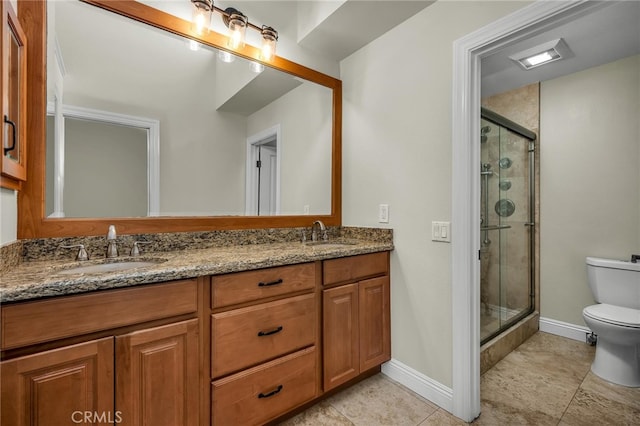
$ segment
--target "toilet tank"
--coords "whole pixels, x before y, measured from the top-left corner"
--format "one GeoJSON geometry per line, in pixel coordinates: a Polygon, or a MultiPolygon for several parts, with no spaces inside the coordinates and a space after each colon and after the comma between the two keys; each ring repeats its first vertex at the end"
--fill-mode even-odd
{"type": "Polygon", "coordinates": [[[586,258],[588,282],[595,300],[599,303],[604,303],[636,309],[640,309],[640,263],[632,263],[628,261],[615,260],[591,257],[586,258]]]}

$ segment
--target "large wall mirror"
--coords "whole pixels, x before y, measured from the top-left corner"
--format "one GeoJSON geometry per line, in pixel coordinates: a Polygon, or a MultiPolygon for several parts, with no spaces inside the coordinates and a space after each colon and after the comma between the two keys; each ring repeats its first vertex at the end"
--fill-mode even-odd
{"type": "Polygon", "coordinates": [[[30,63],[38,66],[30,68],[30,87],[42,87],[29,94],[30,105],[43,114],[30,114],[31,171],[24,191],[20,194],[19,237],[23,238],[103,234],[109,224],[115,224],[121,233],[170,232],[243,228],[308,226],[318,217],[330,225],[340,225],[341,140],[341,81],[278,57],[269,63],[259,62],[257,49],[249,45],[234,52],[225,51],[225,37],[214,32],[200,38],[193,33],[188,22],[138,2],[58,0],[45,3],[22,1],[18,4],[34,19],[27,29],[31,39],[43,41],[30,51],[30,63]]]}

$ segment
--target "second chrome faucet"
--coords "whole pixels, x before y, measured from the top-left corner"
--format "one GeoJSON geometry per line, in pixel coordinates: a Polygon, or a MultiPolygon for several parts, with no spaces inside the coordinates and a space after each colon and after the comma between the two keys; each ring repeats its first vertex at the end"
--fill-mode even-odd
{"type": "Polygon", "coordinates": [[[313,223],[312,228],[312,241],[318,241],[319,233],[320,232],[322,233],[321,237],[323,241],[326,241],[328,238],[326,227],[322,221],[318,220],[317,220],[313,223]]]}

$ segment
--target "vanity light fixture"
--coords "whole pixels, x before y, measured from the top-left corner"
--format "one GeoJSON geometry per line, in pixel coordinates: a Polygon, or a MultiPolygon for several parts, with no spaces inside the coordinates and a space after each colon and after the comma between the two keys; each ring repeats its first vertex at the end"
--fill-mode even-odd
{"type": "Polygon", "coordinates": [[[193,7],[192,29],[199,35],[208,34],[211,23],[211,17],[213,10],[221,14],[223,22],[229,30],[229,38],[227,44],[228,47],[234,50],[244,46],[247,26],[257,31],[261,34],[262,39],[260,51],[260,59],[266,61],[270,61],[275,55],[278,33],[274,28],[265,25],[259,27],[251,23],[243,13],[234,8],[230,7],[223,10],[215,6],[213,0],[191,0],[193,7]]]}
{"type": "Polygon", "coordinates": [[[559,38],[542,44],[509,56],[509,58],[517,63],[523,68],[527,70],[568,57],[570,54],[570,50],[563,39],[559,38]]]}

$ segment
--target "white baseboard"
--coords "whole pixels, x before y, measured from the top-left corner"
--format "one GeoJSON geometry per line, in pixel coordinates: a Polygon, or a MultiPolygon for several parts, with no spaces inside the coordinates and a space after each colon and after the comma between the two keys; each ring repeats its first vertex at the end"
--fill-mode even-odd
{"type": "Polygon", "coordinates": [[[449,412],[453,411],[453,394],[452,389],[434,380],[402,363],[394,359],[382,365],[382,373],[406,387],[419,395],[449,412]]]}
{"type": "Polygon", "coordinates": [[[583,342],[585,342],[587,333],[591,333],[591,330],[587,327],[564,322],[544,317],[540,317],[539,322],[539,330],[545,332],[583,342]]]}

